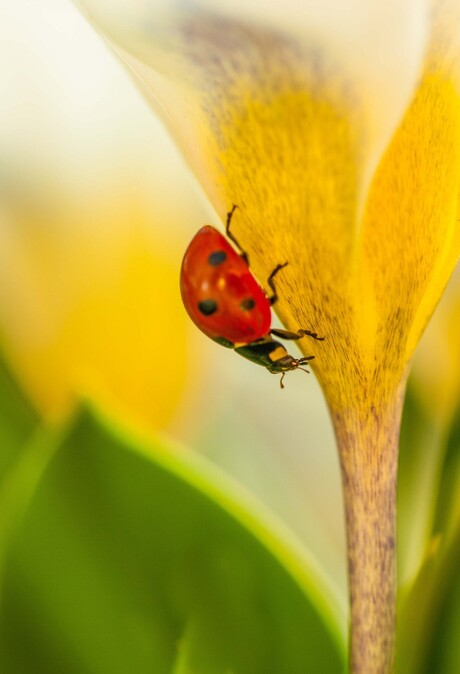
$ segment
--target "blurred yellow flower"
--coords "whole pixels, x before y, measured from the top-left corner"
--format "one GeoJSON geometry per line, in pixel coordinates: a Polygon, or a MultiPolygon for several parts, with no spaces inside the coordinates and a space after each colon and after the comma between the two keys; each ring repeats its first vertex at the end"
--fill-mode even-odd
{"type": "Polygon", "coordinates": [[[63,211],[39,214],[36,206],[19,221],[12,223],[9,241],[2,240],[0,281],[4,297],[0,309],[4,349],[26,389],[47,418],[59,419],[72,408],[78,395],[90,396],[123,418],[151,428],[167,423],[183,389],[187,371],[186,324],[177,293],[177,270],[179,262],[170,244],[161,240],[150,219],[152,213],[142,211],[138,198],[131,198],[118,192],[109,203],[98,204],[88,200],[74,211],[69,203],[63,211]]]}
{"type": "Polygon", "coordinates": [[[188,324],[177,285],[181,251],[189,234],[203,222],[179,159],[159,125],[141,105],[129,81],[73,6],[61,9],[60,24],[54,23],[56,6],[47,1],[38,9],[5,8],[0,30],[2,59],[11,66],[2,76],[0,151],[3,160],[0,175],[0,333],[3,353],[33,402],[48,420],[59,420],[73,408],[79,397],[90,397],[127,422],[148,432],[166,425],[175,414],[191,372],[188,324]],[[18,40],[5,39],[13,33],[18,40]]]}

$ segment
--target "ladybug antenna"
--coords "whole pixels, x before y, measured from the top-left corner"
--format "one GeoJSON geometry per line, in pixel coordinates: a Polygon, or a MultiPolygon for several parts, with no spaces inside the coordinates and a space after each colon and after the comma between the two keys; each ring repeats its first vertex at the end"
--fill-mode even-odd
{"type": "Polygon", "coordinates": [[[314,359],[316,357],[314,356],[310,356],[306,357],[303,357],[299,359],[298,358],[297,364],[300,365],[305,364],[314,359]]]}

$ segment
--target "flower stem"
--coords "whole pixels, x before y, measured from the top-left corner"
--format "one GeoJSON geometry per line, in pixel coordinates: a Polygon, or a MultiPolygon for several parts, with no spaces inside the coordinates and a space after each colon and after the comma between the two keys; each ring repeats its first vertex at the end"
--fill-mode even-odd
{"type": "Polygon", "coordinates": [[[396,621],[396,500],[398,445],[402,402],[402,395],[398,394],[392,404],[378,407],[364,404],[357,410],[333,416],[340,453],[344,494],[347,536],[349,589],[351,610],[350,658],[350,674],[392,674],[394,665],[396,621]]]}

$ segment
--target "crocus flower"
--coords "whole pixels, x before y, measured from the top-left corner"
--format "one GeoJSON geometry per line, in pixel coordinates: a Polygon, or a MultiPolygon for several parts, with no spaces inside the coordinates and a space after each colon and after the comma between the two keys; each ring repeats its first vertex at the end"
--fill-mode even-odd
{"type": "Polygon", "coordinates": [[[249,255],[256,277],[266,279],[277,264],[289,262],[277,278],[279,294],[278,314],[288,329],[307,328],[326,337],[322,344],[301,340],[304,354],[315,353],[314,368],[328,402],[335,429],[342,470],[347,524],[351,618],[351,669],[353,673],[383,674],[392,670],[395,618],[395,503],[398,438],[404,388],[411,356],[452,272],[460,250],[458,200],[460,181],[460,12],[458,3],[438,0],[429,9],[424,2],[328,3],[212,3],[125,2],[121,0],[81,0],[80,6],[104,33],[167,123],[218,214],[223,218],[233,203],[239,206],[233,232],[249,255]]]}

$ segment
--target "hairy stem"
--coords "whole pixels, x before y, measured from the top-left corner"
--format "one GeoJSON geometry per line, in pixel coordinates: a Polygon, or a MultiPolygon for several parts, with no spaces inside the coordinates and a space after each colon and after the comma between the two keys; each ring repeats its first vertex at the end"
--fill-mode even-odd
{"type": "Polygon", "coordinates": [[[347,534],[349,589],[351,612],[350,653],[350,674],[389,674],[393,673],[396,623],[396,497],[398,446],[402,401],[402,396],[399,392],[392,403],[378,406],[362,404],[358,409],[334,415],[334,421],[340,454],[344,494],[347,534]]]}

